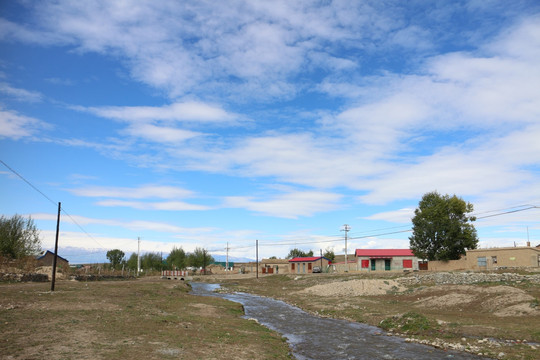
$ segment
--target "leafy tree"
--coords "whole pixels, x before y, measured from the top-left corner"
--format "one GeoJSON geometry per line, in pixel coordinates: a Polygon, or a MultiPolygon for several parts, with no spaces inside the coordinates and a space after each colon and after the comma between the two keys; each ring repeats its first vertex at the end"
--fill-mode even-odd
{"type": "Polygon", "coordinates": [[[473,205],[456,196],[441,195],[435,191],[427,193],[423,196],[412,220],[413,226],[413,235],[409,237],[411,249],[416,256],[422,259],[433,260],[456,260],[466,253],[466,249],[476,249],[478,242],[477,233],[472,223],[477,218],[466,215],[473,211],[473,205]]]}
{"type": "Polygon", "coordinates": [[[272,256],[268,259],[277,259],[277,257],[276,256],[272,256]]]}
{"type": "Polygon", "coordinates": [[[295,248],[296,249],[291,249],[289,253],[286,258],[289,259],[291,259],[297,257],[311,257],[313,256],[313,252],[311,249],[309,252],[305,252],[299,249],[295,248]]]}
{"type": "Polygon", "coordinates": [[[106,254],[106,256],[110,263],[113,269],[117,269],[125,260],[125,253],[122,251],[118,249],[113,249],[115,250],[109,250],[106,254]]]}
{"type": "Polygon", "coordinates": [[[15,215],[10,218],[4,217],[3,214],[0,218],[0,254],[8,258],[18,259],[32,255],[37,255],[41,250],[41,241],[39,237],[39,232],[30,216],[27,220],[19,215],[15,215]]]}
{"type": "Polygon", "coordinates": [[[335,258],[335,254],[333,250],[334,249],[327,248],[324,253],[323,256],[328,259],[332,262],[333,262],[335,258]]]}
{"type": "Polygon", "coordinates": [[[137,270],[137,255],[136,253],[132,253],[128,260],[127,259],[126,265],[127,263],[127,268],[133,270],[137,270]]]}
{"type": "Polygon", "coordinates": [[[177,269],[183,269],[186,267],[187,261],[187,256],[185,252],[182,248],[183,247],[178,248],[174,247],[173,248],[171,252],[168,256],[166,260],[168,265],[172,269],[176,268],[177,269]]]}
{"type": "Polygon", "coordinates": [[[146,254],[142,255],[140,260],[141,262],[141,268],[145,270],[161,270],[162,268],[162,259],[160,254],[158,253],[144,253],[146,254]]]}
{"type": "Polygon", "coordinates": [[[199,268],[200,267],[205,267],[214,262],[214,258],[204,249],[199,247],[197,247],[193,253],[189,253],[188,256],[187,262],[188,266],[191,266],[199,268]]]}

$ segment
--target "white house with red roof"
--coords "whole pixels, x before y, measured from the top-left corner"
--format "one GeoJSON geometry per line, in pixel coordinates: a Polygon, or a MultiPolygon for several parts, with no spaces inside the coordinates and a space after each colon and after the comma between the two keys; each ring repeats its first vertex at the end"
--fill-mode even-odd
{"type": "Polygon", "coordinates": [[[410,249],[358,249],[355,251],[355,255],[357,262],[357,270],[364,271],[410,271],[419,270],[419,265],[420,259],[414,256],[414,255],[410,249]]]}
{"type": "Polygon", "coordinates": [[[320,257],[299,257],[293,258],[289,260],[289,272],[292,274],[304,274],[313,273],[313,269],[318,266],[323,272],[327,268],[331,261],[327,258],[318,256],[320,257]]]}

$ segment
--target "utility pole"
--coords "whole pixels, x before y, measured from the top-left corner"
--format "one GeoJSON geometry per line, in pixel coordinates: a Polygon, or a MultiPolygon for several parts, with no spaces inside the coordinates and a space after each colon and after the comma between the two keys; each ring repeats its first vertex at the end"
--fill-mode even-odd
{"type": "Polygon", "coordinates": [[[137,277],[139,276],[140,272],[140,237],[138,237],[138,245],[137,262],[137,277]]]}
{"type": "Polygon", "coordinates": [[[56,273],[58,245],[59,231],[60,220],[61,208],[61,204],[59,201],[58,206],[57,225],[56,229],[55,248],[52,271],[51,286],[51,292],[53,292],[55,287],[55,283],[56,273]]]}
{"type": "Polygon", "coordinates": [[[320,258],[321,256],[320,261],[321,272],[322,272],[323,266],[322,257],[323,257],[322,253],[322,249],[320,249],[320,258]]]}
{"type": "Polygon", "coordinates": [[[203,247],[203,274],[206,275],[206,251],[203,247]]]}
{"type": "Polygon", "coordinates": [[[348,272],[349,270],[348,258],[347,249],[347,234],[349,230],[350,232],[350,227],[348,224],[344,224],[344,229],[340,230],[345,232],[345,262],[346,266],[345,271],[348,272]]]}
{"type": "Polygon", "coordinates": [[[258,240],[256,240],[256,276],[257,280],[259,276],[258,265],[258,240]]]}
{"type": "Polygon", "coordinates": [[[226,254],[226,271],[228,271],[229,267],[228,257],[229,251],[229,244],[227,241],[226,254]]]}

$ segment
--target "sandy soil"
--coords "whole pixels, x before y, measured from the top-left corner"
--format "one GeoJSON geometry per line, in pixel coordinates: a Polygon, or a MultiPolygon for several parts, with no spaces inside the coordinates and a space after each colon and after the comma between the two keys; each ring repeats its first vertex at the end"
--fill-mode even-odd
{"type": "Polygon", "coordinates": [[[324,296],[356,296],[379,295],[383,295],[391,291],[395,291],[397,292],[404,291],[406,288],[394,280],[361,279],[357,280],[339,281],[312,286],[301,291],[301,292],[324,296]]]}
{"type": "MultiPolygon", "coordinates": [[[[483,309],[490,312],[499,317],[540,315],[540,308],[529,305],[536,299],[523,290],[509,286],[482,287],[467,285],[446,285],[444,286],[434,286],[415,291],[419,299],[412,304],[417,308],[428,308],[441,309],[455,307],[461,308],[467,304],[480,302],[483,309]]],[[[302,290],[299,293],[328,297],[333,296],[363,296],[384,295],[388,293],[399,293],[408,289],[395,280],[367,279],[357,279],[359,280],[338,281],[312,286],[302,290]]]]}

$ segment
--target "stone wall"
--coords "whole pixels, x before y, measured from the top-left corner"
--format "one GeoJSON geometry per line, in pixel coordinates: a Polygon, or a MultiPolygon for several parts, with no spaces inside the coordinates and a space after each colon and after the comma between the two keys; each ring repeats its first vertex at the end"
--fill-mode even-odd
{"type": "Polygon", "coordinates": [[[408,276],[396,280],[405,285],[412,285],[431,284],[442,285],[446,284],[459,285],[468,285],[482,283],[512,283],[529,282],[537,284],[540,284],[540,274],[524,275],[513,273],[504,273],[500,274],[496,273],[486,273],[458,272],[454,273],[450,272],[442,272],[438,273],[414,273],[408,276]]]}

